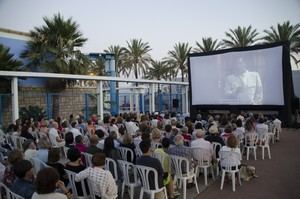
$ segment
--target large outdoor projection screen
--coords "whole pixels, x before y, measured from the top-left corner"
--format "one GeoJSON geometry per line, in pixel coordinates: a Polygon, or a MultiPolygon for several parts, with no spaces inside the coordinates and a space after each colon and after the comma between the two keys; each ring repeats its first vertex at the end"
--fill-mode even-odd
{"type": "Polygon", "coordinates": [[[283,73],[283,46],[272,47],[246,50],[222,51],[209,54],[191,54],[189,58],[189,70],[191,90],[191,105],[263,105],[284,106],[283,73]]]}

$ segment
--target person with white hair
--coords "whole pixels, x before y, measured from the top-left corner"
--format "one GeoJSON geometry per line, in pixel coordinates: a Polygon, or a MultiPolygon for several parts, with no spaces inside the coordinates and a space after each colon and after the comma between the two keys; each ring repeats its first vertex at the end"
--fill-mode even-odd
{"type": "Polygon", "coordinates": [[[199,129],[197,129],[196,132],[196,137],[197,139],[192,141],[191,143],[191,147],[194,148],[200,148],[205,150],[209,153],[206,154],[211,157],[206,157],[210,160],[213,155],[213,148],[212,144],[208,141],[207,141],[204,139],[205,133],[203,130],[199,129]]]}

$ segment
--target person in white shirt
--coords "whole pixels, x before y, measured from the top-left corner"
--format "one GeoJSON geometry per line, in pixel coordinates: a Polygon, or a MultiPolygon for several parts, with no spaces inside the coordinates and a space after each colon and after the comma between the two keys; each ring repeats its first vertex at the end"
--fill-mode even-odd
{"type": "Polygon", "coordinates": [[[94,190],[96,196],[100,197],[104,199],[112,199],[117,198],[118,194],[118,189],[115,181],[112,175],[109,170],[104,170],[103,168],[105,164],[105,155],[102,153],[97,153],[93,155],[92,160],[93,167],[89,167],[86,169],[75,175],[75,181],[80,181],[86,178],[90,180],[94,190]]]}
{"type": "Polygon", "coordinates": [[[49,132],[49,138],[52,145],[52,146],[56,146],[61,147],[65,145],[65,141],[62,139],[60,137],[57,130],[58,128],[58,123],[53,121],[52,121],[49,132]]]}
{"type": "Polygon", "coordinates": [[[81,135],[82,137],[82,135],[79,129],[75,128],[77,123],[74,121],[71,123],[71,129],[70,127],[69,132],[72,132],[73,133],[74,141],[75,139],[78,135],[81,135]]]}
{"type": "Polygon", "coordinates": [[[135,136],[136,132],[139,128],[136,123],[131,121],[128,119],[127,119],[125,123],[125,128],[126,126],[127,133],[133,136],[135,136]]]}
{"type": "Polygon", "coordinates": [[[225,159],[232,163],[232,165],[238,165],[240,168],[241,162],[241,152],[239,148],[237,147],[238,145],[238,141],[234,135],[232,135],[228,137],[227,141],[227,145],[222,147],[220,150],[221,160],[220,158],[221,164],[222,167],[222,161],[226,160],[225,159]],[[226,153],[227,152],[231,152],[235,154],[236,155],[232,155],[231,153],[226,153]],[[224,152],[226,152],[225,153],[221,153],[224,152]]]}
{"type": "Polygon", "coordinates": [[[258,136],[259,141],[263,135],[268,133],[268,125],[266,124],[264,124],[264,120],[263,118],[259,118],[258,123],[256,125],[256,129],[255,127],[256,131],[256,132],[258,136]]]}
{"type": "Polygon", "coordinates": [[[261,80],[260,76],[258,72],[251,72],[247,70],[246,65],[243,59],[241,58],[237,60],[237,64],[233,72],[228,75],[225,80],[225,85],[224,89],[226,100],[230,100],[228,101],[232,103],[245,104],[252,104],[257,105],[262,104],[263,98],[263,89],[261,80]]]}
{"type": "Polygon", "coordinates": [[[207,160],[211,160],[213,156],[213,148],[212,144],[204,139],[205,133],[202,129],[197,129],[196,132],[196,139],[191,142],[191,147],[194,148],[200,148],[206,150],[206,155],[205,159],[207,160]]]}

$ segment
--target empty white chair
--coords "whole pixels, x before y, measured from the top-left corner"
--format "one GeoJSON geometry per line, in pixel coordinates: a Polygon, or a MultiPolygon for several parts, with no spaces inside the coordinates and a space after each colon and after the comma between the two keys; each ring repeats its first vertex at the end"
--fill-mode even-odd
{"type": "Polygon", "coordinates": [[[211,162],[212,160],[211,154],[205,149],[197,147],[193,147],[195,148],[192,148],[193,154],[193,159],[197,162],[196,167],[196,177],[199,173],[201,168],[202,169],[204,170],[204,179],[205,185],[206,187],[208,183],[207,180],[208,173],[207,169],[210,168],[214,180],[214,175],[213,166],[211,162]]]}
{"type": "Polygon", "coordinates": [[[280,140],[281,126],[282,125],[276,124],[273,129],[273,134],[274,132],[276,141],[279,141],[280,140]]]}
{"type": "Polygon", "coordinates": [[[122,159],[126,161],[133,162],[134,158],[134,153],[130,148],[124,147],[119,147],[118,149],[120,153],[122,159]],[[130,158],[128,161],[128,157],[130,157],[130,158]],[[130,153],[130,156],[129,155],[130,153]]]}
{"type": "Polygon", "coordinates": [[[166,199],[168,198],[167,195],[167,191],[165,187],[159,188],[158,183],[158,176],[157,171],[153,168],[145,166],[137,165],[136,164],[136,168],[139,174],[140,179],[142,184],[142,186],[140,194],[140,199],[143,199],[143,193],[145,192],[150,194],[150,199],[154,199],[155,193],[158,193],[162,191],[164,192],[165,196],[166,199]],[[154,183],[154,189],[151,189],[150,184],[150,180],[149,182],[150,177],[153,177],[154,183]]]}
{"type": "Polygon", "coordinates": [[[1,192],[0,195],[0,199],[2,199],[2,194],[6,196],[6,199],[24,199],[24,198],[15,193],[14,193],[5,185],[1,182],[0,183],[0,188],[1,192]],[[5,191],[5,195],[3,192],[1,191],[5,191]]]}
{"type": "Polygon", "coordinates": [[[259,142],[259,145],[258,145],[262,150],[262,158],[264,161],[264,152],[266,148],[268,151],[268,155],[270,160],[271,159],[271,155],[270,150],[269,141],[270,137],[269,134],[264,134],[261,138],[259,142]]]}
{"type": "Polygon", "coordinates": [[[95,198],[95,196],[93,195],[88,194],[86,185],[85,180],[80,181],[80,182],[76,182],[75,179],[76,173],[65,169],[66,174],[67,173],[69,181],[70,186],[71,186],[73,198],[76,199],[80,199],[95,198]],[[83,193],[79,193],[78,188],[77,190],[76,184],[78,185],[80,183],[81,188],[82,192],[83,193]]]}
{"type": "Polygon", "coordinates": [[[34,174],[37,175],[38,172],[42,169],[49,167],[48,165],[41,160],[37,158],[33,158],[35,157],[31,158],[30,160],[33,165],[34,170],[34,174]]]}
{"type": "Polygon", "coordinates": [[[105,159],[105,170],[106,170],[110,171],[112,175],[116,182],[117,180],[118,182],[119,177],[118,179],[118,175],[117,164],[115,160],[107,157],[105,159]]]}
{"type": "Polygon", "coordinates": [[[133,163],[122,160],[118,160],[118,162],[120,166],[123,177],[122,190],[122,197],[123,199],[124,195],[125,186],[128,186],[130,191],[129,193],[130,195],[130,199],[133,199],[134,197],[134,188],[139,186],[141,185],[137,183],[137,175],[135,167],[133,163]]]}
{"type": "Polygon", "coordinates": [[[247,160],[249,160],[249,156],[250,150],[253,150],[254,158],[256,161],[256,151],[257,145],[256,147],[257,143],[258,137],[256,133],[246,133],[245,136],[245,147],[247,151],[247,160]]]}
{"type": "Polygon", "coordinates": [[[221,185],[220,189],[222,190],[223,188],[225,176],[226,173],[230,173],[232,178],[232,188],[234,192],[235,190],[235,174],[239,175],[238,176],[239,182],[241,186],[240,172],[239,174],[239,167],[238,163],[232,161],[232,159],[239,159],[239,154],[233,151],[221,151],[219,152],[220,158],[220,163],[222,171],[221,185]],[[237,156],[235,157],[229,157],[231,156],[237,156]]]}
{"type": "Polygon", "coordinates": [[[175,179],[174,181],[180,180],[180,182],[183,182],[183,199],[186,199],[186,190],[187,180],[189,179],[193,179],[196,187],[197,193],[199,193],[198,184],[197,185],[196,175],[194,171],[190,171],[189,166],[190,164],[188,159],[187,158],[173,155],[170,155],[172,163],[172,167],[174,168],[175,172],[175,179]]]}
{"type": "Polygon", "coordinates": [[[92,156],[94,155],[87,153],[82,153],[83,157],[84,155],[85,163],[86,167],[92,167],[93,166],[92,163],[92,156]]]}

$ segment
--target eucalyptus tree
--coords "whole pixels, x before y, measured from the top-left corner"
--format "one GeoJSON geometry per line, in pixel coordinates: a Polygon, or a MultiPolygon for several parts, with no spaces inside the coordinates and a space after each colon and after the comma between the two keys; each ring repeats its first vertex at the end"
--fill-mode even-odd
{"type": "Polygon", "coordinates": [[[292,24],[288,21],[285,22],[281,24],[279,22],[276,27],[272,26],[271,26],[269,30],[264,30],[265,35],[266,34],[263,38],[266,43],[270,43],[282,41],[289,41],[291,54],[290,55],[293,60],[296,64],[299,64],[300,60],[298,59],[297,58],[297,54],[299,58],[300,46],[300,23],[294,25],[292,24]]]}
{"type": "Polygon", "coordinates": [[[254,30],[250,24],[248,27],[244,27],[238,26],[237,28],[233,29],[229,29],[229,31],[227,32],[225,32],[226,39],[223,39],[223,43],[224,47],[243,47],[250,46],[254,44],[259,40],[258,35],[259,34],[255,28],[254,30]]]}

